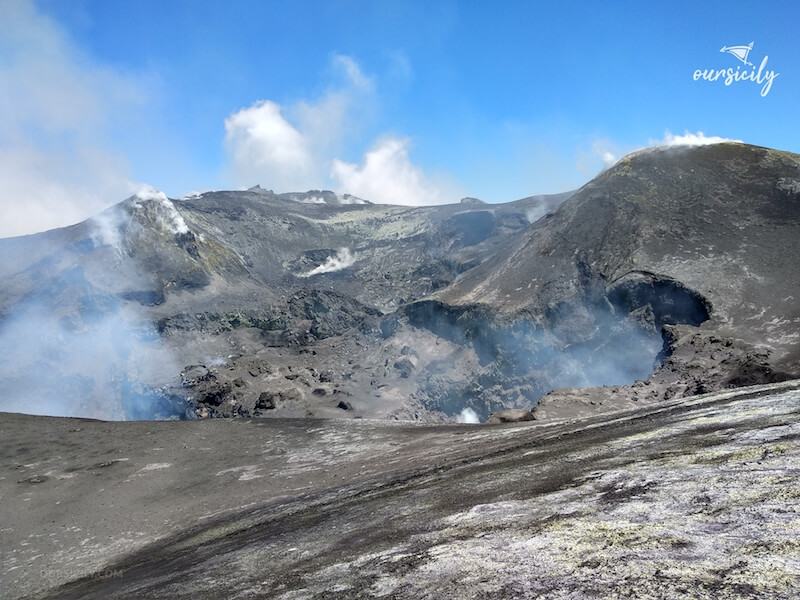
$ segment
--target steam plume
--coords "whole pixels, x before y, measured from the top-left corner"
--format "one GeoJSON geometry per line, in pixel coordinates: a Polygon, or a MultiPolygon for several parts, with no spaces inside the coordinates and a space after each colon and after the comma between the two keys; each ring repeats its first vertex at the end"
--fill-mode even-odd
{"type": "MultiPolygon", "coordinates": [[[[72,242],[68,245],[55,244],[36,264],[47,271],[44,278],[35,270],[11,271],[6,281],[7,294],[0,317],[0,410],[48,415],[98,418],[113,420],[189,417],[183,402],[157,388],[179,371],[153,324],[151,318],[136,298],[148,290],[159,289],[154,276],[139,265],[127,235],[131,221],[145,215],[139,210],[146,210],[156,226],[178,234],[189,230],[176,208],[162,193],[145,187],[128,203],[112,207],[83,224],[71,228],[72,242]],[[32,275],[38,283],[34,286],[29,282],[32,275]],[[126,299],[132,289],[134,300],[126,299]]],[[[5,240],[5,258],[24,267],[15,240],[5,240]]],[[[48,233],[42,239],[42,247],[48,247],[48,233]]],[[[69,235],[63,230],[55,236],[69,235]]]]}
{"type": "Polygon", "coordinates": [[[674,135],[667,130],[663,141],[657,143],[657,145],[674,146],[695,146],[708,145],[729,142],[741,142],[741,140],[737,140],[715,136],[707,136],[701,131],[694,133],[685,131],[683,135],[674,135]]]}
{"type": "Polygon", "coordinates": [[[149,186],[145,185],[136,192],[135,198],[142,201],[154,201],[160,203],[165,213],[165,218],[162,219],[162,225],[168,230],[176,234],[185,234],[189,232],[188,226],[172,202],[167,197],[164,193],[149,186]]]}
{"type": "MultiPolygon", "coordinates": [[[[98,418],[108,420],[167,418],[186,415],[166,397],[158,397],[156,390],[136,382],[162,380],[167,373],[177,371],[169,353],[149,322],[141,320],[133,310],[109,297],[84,297],[82,315],[60,315],[42,299],[28,303],[3,322],[0,332],[0,410],[44,415],[98,418]]],[[[71,274],[78,279],[82,275],[76,270],[71,274]]]]}
{"type": "Polygon", "coordinates": [[[456,416],[456,423],[473,424],[477,424],[481,422],[476,412],[472,408],[466,407],[456,416]]]}
{"type": "Polygon", "coordinates": [[[324,273],[339,271],[352,266],[356,261],[355,257],[353,256],[348,248],[345,247],[338,250],[336,256],[329,256],[324,263],[306,273],[299,275],[305,278],[324,273]]]}

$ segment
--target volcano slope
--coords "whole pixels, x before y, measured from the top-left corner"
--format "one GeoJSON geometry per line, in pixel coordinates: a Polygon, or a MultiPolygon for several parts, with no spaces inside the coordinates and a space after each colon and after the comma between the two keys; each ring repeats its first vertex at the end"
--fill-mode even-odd
{"type": "Polygon", "coordinates": [[[643,598],[772,599],[797,597],[800,586],[800,478],[800,382],[794,381],[704,395],[572,422],[488,426],[400,424],[392,421],[223,419],[191,422],[105,422],[8,414],[0,415],[1,574],[4,598],[115,599],[221,599],[249,597],[278,599],[435,598],[456,600],[490,598],[643,598]]]}
{"type": "MultiPolygon", "coordinates": [[[[600,372],[630,360],[647,348],[637,340],[661,334],[664,344],[653,374],[632,387],[583,390],[560,390],[547,396],[535,412],[538,418],[573,415],[746,384],[781,380],[800,368],[800,271],[794,258],[800,250],[800,156],[741,144],[727,143],[700,147],[655,148],[632,154],[585,186],[559,208],[533,225],[526,235],[434,296],[444,307],[490,305],[512,323],[523,317],[537,323],[560,355],[580,357],[584,375],[600,360],[600,372]],[[620,330],[620,316],[637,324],[637,336],[620,330]],[[608,363],[607,354],[623,359],[608,363]]],[[[523,352],[522,361],[534,361],[542,346],[523,352]]],[[[545,366],[553,371],[569,362],[552,362],[545,351],[545,366]]],[[[577,377],[579,385],[594,383],[577,377]]]]}
{"type": "Polygon", "coordinates": [[[380,206],[322,191],[280,195],[258,188],[245,192],[213,192],[176,202],[154,192],[140,194],[85,223],[43,234],[0,241],[2,288],[0,299],[0,382],[4,410],[121,419],[234,416],[397,418],[433,422],[451,421],[468,407],[483,421],[494,411],[535,408],[536,419],[568,417],[743,385],[778,381],[800,372],[797,253],[800,247],[800,156],[764,148],[727,143],[700,147],[668,147],[635,152],[573,194],[537,197],[492,206],[467,198],[461,204],[433,207],[380,206]]]}

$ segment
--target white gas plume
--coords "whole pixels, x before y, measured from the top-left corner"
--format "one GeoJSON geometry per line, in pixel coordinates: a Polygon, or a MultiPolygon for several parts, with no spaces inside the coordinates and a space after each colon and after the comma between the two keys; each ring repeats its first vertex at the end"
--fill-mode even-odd
{"type": "Polygon", "coordinates": [[[356,258],[348,248],[344,247],[337,251],[336,255],[328,257],[324,263],[306,273],[299,275],[305,278],[320,274],[334,272],[342,270],[351,266],[356,262],[356,258]]]}
{"type": "Polygon", "coordinates": [[[161,218],[161,223],[164,228],[176,234],[187,234],[189,229],[180,213],[172,202],[167,197],[164,193],[150,186],[144,185],[137,190],[135,194],[136,199],[142,201],[154,201],[159,203],[163,208],[164,215],[161,218]]]}
{"type": "Polygon", "coordinates": [[[455,417],[457,423],[470,424],[477,424],[481,422],[477,414],[472,408],[466,407],[455,417]]]}
{"type": "Polygon", "coordinates": [[[689,131],[685,131],[683,135],[675,135],[667,131],[663,140],[651,143],[651,145],[662,146],[698,146],[716,144],[730,142],[737,142],[741,143],[741,140],[727,138],[716,136],[706,136],[701,130],[691,134],[689,131]]]}

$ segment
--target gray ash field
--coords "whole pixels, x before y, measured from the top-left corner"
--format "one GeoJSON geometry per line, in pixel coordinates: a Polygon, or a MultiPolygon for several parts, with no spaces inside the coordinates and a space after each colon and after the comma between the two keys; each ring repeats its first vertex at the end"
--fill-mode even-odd
{"type": "Polygon", "coordinates": [[[797,382],[800,372],[800,155],[735,143],[705,146],[653,148],[631,154],[575,192],[490,205],[468,197],[458,204],[422,208],[379,205],[325,191],[278,195],[258,187],[245,192],[212,192],[176,201],[154,192],[136,196],[79,225],[0,242],[0,562],[3,597],[128,598],[360,598],[794,597],[798,586],[797,382]],[[462,420],[518,424],[456,425],[462,420]]]}
{"type": "Polygon", "coordinates": [[[428,598],[792,598],[800,586],[800,425],[800,385],[797,381],[707,395],[581,421],[495,426],[431,426],[355,420],[211,420],[200,422],[110,423],[4,414],[0,425],[3,453],[0,484],[5,517],[0,533],[4,550],[1,565],[5,598],[428,598]]]}

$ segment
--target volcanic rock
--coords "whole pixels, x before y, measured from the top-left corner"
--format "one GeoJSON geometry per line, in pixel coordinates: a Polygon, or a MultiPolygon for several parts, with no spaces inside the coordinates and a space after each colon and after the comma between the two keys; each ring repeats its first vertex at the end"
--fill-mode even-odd
{"type": "Polygon", "coordinates": [[[509,409],[511,410],[499,411],[491,414],[486,422],[488,424],[492,424],[509,423],[530,421],[535,420],[535,416],[530,410],[520,409],[509,409]]]}

